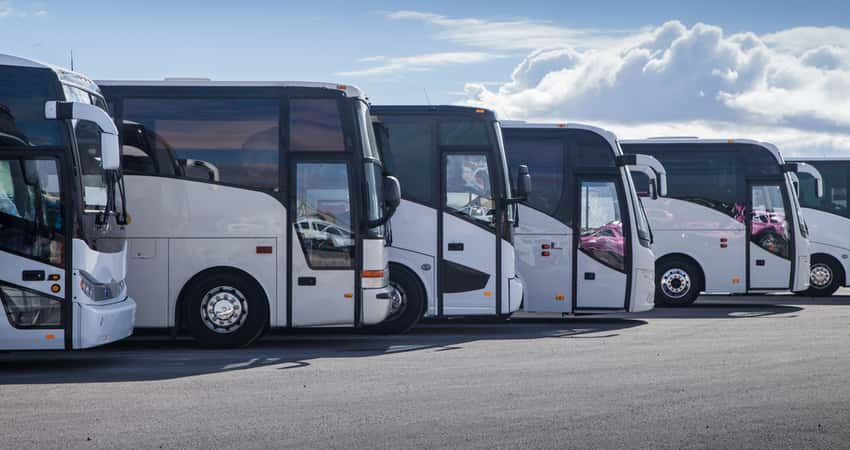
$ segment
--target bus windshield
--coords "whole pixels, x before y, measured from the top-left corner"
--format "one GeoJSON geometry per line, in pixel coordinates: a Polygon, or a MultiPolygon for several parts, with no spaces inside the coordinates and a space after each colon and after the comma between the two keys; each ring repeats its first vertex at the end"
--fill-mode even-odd
{"type": "Polygon", "coordinates": [[[358,119],[362,141],[362,149],[364,161],[364,169],[366,189],[366,216],[368,224],[372,231],[379,234],[380,228],[375,225],[383,221],[384,211],[382,206],[383,192],[383,171],[368,105],[362,100],[357,103],[358,119]]]}
{"type": "Polygon", "coordinates": [[[795,195],[794,184],[791,178],[790,174],[786,173],[785,175],[787,186],[788,186],[792,204],[792,208],[795,210],[795,214],[799,223],[799,227],[802,237],[808,238],[809,234],[809,229],[804,216],[802,213],[802,208],[799,201],[798,195],[795,195]]]}
{"type": "MultiPolygon", "coordinates": [[[[101,151],[100,130],[95,123],[86,121],[72,120],[71,122],[77,145],[79,154],[83,188],[83,199],[85,206],[85,210],[99,212],[104,210],[107,206],[107,183],[101,163],[101,151]]],[[[72,85],[63,84],[63,88],[67,101],[76,102],[95,105],[105,110],[105,102],[102,97],[72,85]]]]}
{"type": "MultiPolygon", "coordinates": [[[[508,167],[504,143],[501,128],[499,122],[495,122],[495,132],[497,140],[499,156],[502,167],[503,178],[504,182],[504,190],[503,198],[507,198],[512,197],[510,174],[508,167]]],[[[515,216],[514,211],[515,206],[512,202],[507,202],[507,206],[506,217],[509,222],[513,222],[515,216]]]]}

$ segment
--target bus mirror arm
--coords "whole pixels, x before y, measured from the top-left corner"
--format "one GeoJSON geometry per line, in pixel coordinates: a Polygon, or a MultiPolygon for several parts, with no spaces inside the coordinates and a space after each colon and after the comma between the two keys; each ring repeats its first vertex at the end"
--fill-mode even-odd
{"type": "Polygon", "coordinates": [[[77,102],[47,101],[45,105],[45,118],[49,120],[85,120],[96,124],[101,132],[101,163],[103,170],[112,171],[120,169],[120,149],[117,126],[107,112],[96,106],[84,103],[77,102]]]}
{"type": "Polygon", "coordinates": [[[667,195],[667,176],[666,171],[662,163],[653,156],[641,154],[631,154],[629,155],[620,155],[617,162],[622,166],[633,166],[635,170],[639,171],[648,175],[651,180],[655,179],[658,189],[658,195],[663,197],[667,195]],[[657,175],[657,177],[651,176],[650,171],[657,175]]]}

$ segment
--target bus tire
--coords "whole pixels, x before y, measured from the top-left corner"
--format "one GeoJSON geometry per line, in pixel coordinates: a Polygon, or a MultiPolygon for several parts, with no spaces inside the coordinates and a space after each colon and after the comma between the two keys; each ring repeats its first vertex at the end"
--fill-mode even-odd
{"type": "Polygon", "coordinates": [[[425,290],[418,278],[413,272],[403,266],[391,263],[389,268],[390,272],[390,283],[398,291],[400,304],[394,308],[383,322],[365,328],[366,332],[381,334],[403,334],[413,328],[421,319],[424,315],[426,310],[426,295],[425,290]]]}
{"type": "Polygon", "coordinates": [[[813,255],[812,260],[810,274],[810,288],[800,294],[812,297],[827,297],[834,294],[844,282],[843,268],[835,261],[831,258],[823,255],[813,255]]]}
{"type": "Polygon", "coordinates": [[[660,261],[656,269],[656,287],[655,302],[657,306],[672,307],[682,307],[692,305],[698,298],[703,281],[701,272],[697,266],[685,258],[672,257],[660,261]]]}
{"type": "Polygon", "coordinates": [[[186,287],[182,301],[184,322],[189,332],[199,344],[206,347],[223,348],[234,348],[247,346],[259,338],[267,328],[269,320],[269,308],[267,299],[258,283],[247,275],[231,270],[215,270],[199,274],[186,287]]]}

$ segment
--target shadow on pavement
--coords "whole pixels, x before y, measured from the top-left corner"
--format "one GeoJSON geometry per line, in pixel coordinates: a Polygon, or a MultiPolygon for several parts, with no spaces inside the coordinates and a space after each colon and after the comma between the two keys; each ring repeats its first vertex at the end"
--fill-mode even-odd
{"type": "Polygon", "coordinates": [[[372,357],[402,352],[421,351],[451,351],[463,349],[465,343],[486,340],[569,339],[602,339],[614,337],[622,330],[647,324],[641,320],[609,318],[565,319],[460,322],[453,320],[425,324],[404,335],[379,336],[353,333],[350,329],[322,329],[285,333],[274,332],[253,346],[241,349],[202,349],[184,337],[175,341],[165,337],[137,337],[98,349],[76,352],[19,352],[0,354],[0,385],[21,384],[86,383],[164,380],[268,366],[284,371],[309,367],[316,359],[372,357]]]}

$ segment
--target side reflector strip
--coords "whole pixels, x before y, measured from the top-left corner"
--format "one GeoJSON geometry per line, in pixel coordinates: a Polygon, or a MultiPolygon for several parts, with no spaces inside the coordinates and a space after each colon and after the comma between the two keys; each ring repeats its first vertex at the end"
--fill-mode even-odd
{"type": "Polygon", "coordinates": [[[383,278],[385,274],[385,270],[363,270],[361,273],[363,278],[383,278]]]}
{"type": "Polygon", "coordinates": [[[273,247],[271,246],[257,246],[256,249],[256,253],[259,254],[272,254],[273,252],[273,247]]]}

